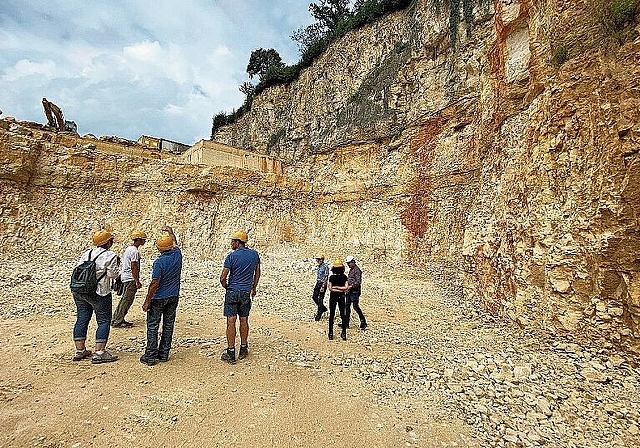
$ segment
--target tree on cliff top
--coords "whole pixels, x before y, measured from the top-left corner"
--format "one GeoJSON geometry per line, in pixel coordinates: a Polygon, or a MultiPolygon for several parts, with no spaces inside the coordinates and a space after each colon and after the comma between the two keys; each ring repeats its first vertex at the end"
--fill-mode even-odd
{"type": "Polygon", "coordinates": [[[254,50],[251,54],[246,71],[251,79],[258,74],[260,80],[262,80],[268,69],[273,66],[278,67],[283,67],[284,65],[278,52],[273,48],[266,50],[262,48],[254,50]]]}

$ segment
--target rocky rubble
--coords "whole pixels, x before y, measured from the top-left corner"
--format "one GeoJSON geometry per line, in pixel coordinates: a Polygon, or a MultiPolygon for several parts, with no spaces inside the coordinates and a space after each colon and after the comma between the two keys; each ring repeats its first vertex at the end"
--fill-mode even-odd
{"type": "MultiPolygon", "coordinates": [[[[540,334],[492,319],[462,301],[459,281],[445,265],[432,265],[419,276],[400,269],[387,270],[364,264],[365,288],[362,305],[371,323],[365,332],[352,328],[347,343],[335,343],[336,350],[323,355],[307,347],[304,340],[288,340],[264,326],[251,330],[265,338],[271,352],[269,369],[275,373],[284,365],[330,375],[350,375],[361,384],[351,395],[355,399],[365,390],[372,392],[376,405],[394,408],[402,416],[426,407],[432,414],[446,416],[455,415],[472,427],[482,446],[625,447],[636,446],[640,440],[640,371],[636,360],[607,342],[594,346],[556,334],[540,334]],[[343,351],[340,344],[355,344],[363,349],[356,352],[343,351]]],[[[34,269],[32,260],[3,258],[0,269],[4,294],[0,308],[2,320],[29,318],[37,314],[49,317],[73,316],[74,310],[66,285],[73,261],[45,260],[42,269],[34,269]]],[[[254,307],[266,316],[316,327],[318,332],[326,334],[326,319],[315,323],[309,294],[313,279],[313,261],[294,253],[263,253],[263,276],[254,307]]],[[[176,349],[197,347],[205,357],[218,357],[224,334],[201,334],[199,318],[208,319],[222,307],[222,291],[217,283],[222,261],[204,261],[186,256],[180,307],[189,311],[189,321],[178,323],[190,327],[190,335],[176,340],[176,349]]],[[[111,348],[115,351],[137,353],[142,351],[145,339],[133,336],[111,348]]],[[[428,435],[409,425],[406,436],[417,444],[428,435]]],[[[150,270],[151,257],[147,255],[143,262],[143,273],[150,270]]],[[[151,424],[145,419],[135,424],[151,424]]]]}

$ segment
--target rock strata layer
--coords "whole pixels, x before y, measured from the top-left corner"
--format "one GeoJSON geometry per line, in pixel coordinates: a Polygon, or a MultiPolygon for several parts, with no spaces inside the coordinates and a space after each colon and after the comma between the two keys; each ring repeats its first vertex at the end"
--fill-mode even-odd
{"type": "Polygon", "coordinates": [[[227,237],[235,228],[248,228],[253,243],[262,249],[289,244],[311,253],[322,249],[330,258],[348,253],[381,265],[438,263],[457,268],[466,300],[527,327],[569,331],[577,335],[604,336],[633,350],[640,349],[640,272],[637,210],[640,204],[640,40],[631,33],[621,42],[611,42],[594,23],[592,3],[501,0],[476,9],[472,37],[468,39],[461,28],[459,47],[451,49],[444,15],[422,0],[405,10],[351,33],[336,43],[292,84],[267,89],[255,99],[251,110],[233,125],[222,128],[214,138],[226,144],[278,156],[287,162],[282,175],[256,173],[244,170],[183,165],[138,154],[110,153],[88,147],[71,135],[51,133],[36,126],[5,119],[0,122],[0,182],[2,251],[38,250],[77,254],[95,228],[109,225],[124,239],[132,227],[157,231],[166,223],[174,224],[193,256],[218,257],[227,250],[227,237]],[[569,48],[566,62],[557,58],[562,44],[569,48]]]}

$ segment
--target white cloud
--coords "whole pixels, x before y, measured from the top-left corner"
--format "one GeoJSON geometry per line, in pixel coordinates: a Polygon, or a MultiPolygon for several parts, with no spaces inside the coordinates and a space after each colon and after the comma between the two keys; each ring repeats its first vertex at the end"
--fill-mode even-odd
{"type": "Polygon", "coordinates": [[[13,66],[5,69],[4,72],[3,81],[14,82],[26,77],[37,75],[43,76],[48,79],[52,79],[56,77],[56,63],[49,60],[41,62],[35,62],[25,59],[21,59],[13,66]]]}
{"type": "Polygon", "coordinates": [[[135,0],[92,3],[90,7],[82,0],[2,0],[0,11],[0,103],[5,114],[24,120],[44,121],[40,101],[43,95],[60,106],[68,118],[77,121],[81,133],[121,136],[133,140],[144,133],[187,143],[209,137],[212,115],[222,110],[230,111],[239,108],[244,98],[237,88],[247,77],[245,70],[251,51],[256,48],[275,48],[288,63],[296,63],[296,45],[288,38],[294,29],[307,24],[309,1],[291,0],[272,0],[266,8],[263,0],[230,0],[185,2],[178,7],[172,0],[135,0]]]}

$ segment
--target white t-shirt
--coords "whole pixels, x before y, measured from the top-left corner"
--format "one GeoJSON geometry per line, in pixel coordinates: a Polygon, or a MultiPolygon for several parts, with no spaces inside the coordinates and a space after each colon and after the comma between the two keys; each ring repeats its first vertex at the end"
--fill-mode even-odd
{"type": "Polygon", "coordinates": [[[131,264],[134,261],[140,263],[140,256],[139,251],[137,247],[133,245],[127,247],[124,253],[121,272],[121,279],[123,282],[135,280],[132,273],[131,264]]]}
{"type": "Polygon", "coordinates": [[[90,259],[95,259],[96,267],[96,274],[97,278],[102,277],[98,283],[97,290],[97,295],[105,296],[111,293],[110,280],[118,276],[119,269],[120,265],[118,256],[113,252],[96,246],[95,248],[85,251],[78,260],[77,266],[90,259]]]}

